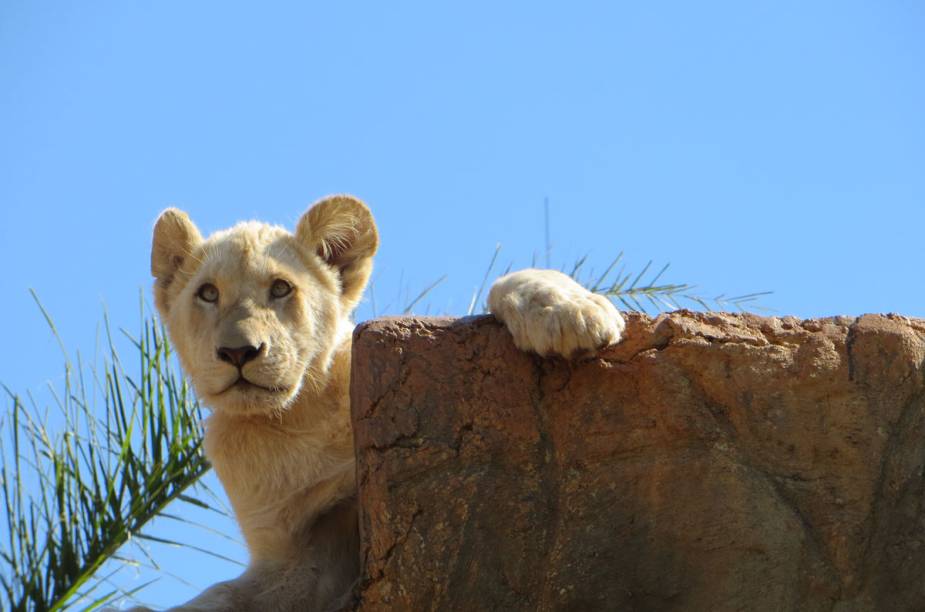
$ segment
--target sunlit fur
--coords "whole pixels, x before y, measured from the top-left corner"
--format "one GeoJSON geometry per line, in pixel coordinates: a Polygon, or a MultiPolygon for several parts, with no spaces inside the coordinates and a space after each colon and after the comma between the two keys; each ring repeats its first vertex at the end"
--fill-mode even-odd
{"type": "Polygon", "coordinates": [[[492,286],[488,300],[490,311],[507,325],[518,348],[547,356],[560,355],[573,358],[591,354],[597,350],[620,340],[625,326],[623,318],[611,302],[604,296],[592,293],[564,273],[554,270],[528,269],[501,276],[492,286]]]}
{"type": "MultiPolygon", "coordinates": [[[[155,227],[152,254],[156,304],[185,370],[205,404],[213,410],[205,426],[205,450],[228,495],[251,555],[249,567],[239,578],[215,585],[177,610],[313,610],[337,607],[337,598],[350,588],[359,573],[353,441],[349,413],[349,383],[352,329],[351,314],[369,278],[379,236],[367,206],[350,196],[332,196],[317,203],[301,218],[293,235],[282,228],[255,222],[242,223],[204,239],[185,213],[173,208],[163,212],[155,227]],[[220,347],[261,346],[259,354],[240,369],[220,357],[220,347]],[[269,288],[280,278],[294,287],[288,296],[273,299],[269,288]],[[197,295],[205,282],[218,289],[218,300],[210,302],[197,295]],[[250,383],[234,385],[240,375],[250,383]]],[[[594,350],[620,339],[624,320],[607,300],[594,296],[561,273],[528,269],[499,279],[488,298],[492,310],[509,327],[519,348],[544,354],[569,356],[594,350]]]]}

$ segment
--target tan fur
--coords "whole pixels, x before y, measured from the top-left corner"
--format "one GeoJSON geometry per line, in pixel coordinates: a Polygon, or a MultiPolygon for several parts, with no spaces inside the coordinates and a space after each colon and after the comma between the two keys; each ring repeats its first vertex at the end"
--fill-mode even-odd
{"type": "MultiPolygon", "coordinates": [[[[348,591],[358,572],[354,450],[349,414],[349,384],[352,312],[369,278],[379,237],[371,214],[363,203],[349,196],[333,196],[317,202],[300,220],[294,235],[281,228],[255,222],[242,223],[204,239],[186,215],[173,208],[162,213],[155,227],[152,254],[156,304],[185,370],[203,402],[214,410],[205,425],[205,450],[228,495],[250,552],[250,567],[238,579],[216,585],[176,610],[311,610],[329,608],[348,591]],[[223,355],[222,348],[252,347],[253,359],[240,365],[223,355]],[[291,294],[275,299],[270,292],[274,282],[281,279],[293,286],[291,294]],[[218,299],[209,303],[199,291],[207,282],[216,288],[218,299]]],[[[509,325],[519,347],[545,354],[571,355],[618,341],[623,328],[622,318],[607,300],[596,298],[562,274],[530,269],[499,279],[489,298],[492,310],[509,325]]]]}

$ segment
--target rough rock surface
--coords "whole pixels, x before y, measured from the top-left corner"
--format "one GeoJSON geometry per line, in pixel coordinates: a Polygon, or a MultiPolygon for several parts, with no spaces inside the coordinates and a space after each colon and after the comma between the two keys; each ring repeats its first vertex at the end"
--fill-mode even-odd
{"type": "Polygon", "coordinates": [[[543,359],[517,351],[505,329],[492,318],[376,320],[356,330],[351,397],[356,436],[364,570],[359,607],[372,610],[924,610],[925,599],[925,321],[890,315],[806,320],[679,312],[653,318],[629,314],[625,341],[597,358],[578,363],[543,359]]]}

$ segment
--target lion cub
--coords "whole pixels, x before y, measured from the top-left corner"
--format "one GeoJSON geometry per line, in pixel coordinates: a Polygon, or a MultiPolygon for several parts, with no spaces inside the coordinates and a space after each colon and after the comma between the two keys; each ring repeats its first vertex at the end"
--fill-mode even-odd
{"type": "MultiPolygon", "coordinates": [[[[338,194],[319,201],[302,216],[294,233],[263,223],[245,222],[204,239],[185,213],[171,208],[159,215],[154,231],[151,262],[156,306],[186,372],[204,404],[213,410],[205,425],[204,448],[230,500],[250,554],[249,568],[237,579],[215,585],[176,610],[321,610],[335,606],[350,590],[359,573],[354,454],[349,407],[349,384],[353,312],[367,283],[379,237],[369,208],[353,197],[338,194]]],[[[590,352],[619,340],[625,324],[609,300],[590,293],[562,273],[545,270],[525,270],[500,278],[489,295],[489,309],[507,325],[520,349],[564,357],[590,352]]]]}

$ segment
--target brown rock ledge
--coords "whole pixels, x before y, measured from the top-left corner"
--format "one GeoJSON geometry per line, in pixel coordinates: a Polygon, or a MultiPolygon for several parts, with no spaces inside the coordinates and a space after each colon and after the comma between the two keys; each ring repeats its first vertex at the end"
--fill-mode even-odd
{"type": "Polygon", "coordinates": [[[578,363],[543,359],[517,351],[505,329],[491,316],[458,319],[394,318],[367,322],[355,330],[351,396],[357,451],[363,563],[359,608],[373,610],[925,610],[925,321],[892,315],[804,320],[680,311],[655,318],[628,314],[626,340],[597,358],[578,363]]]}

